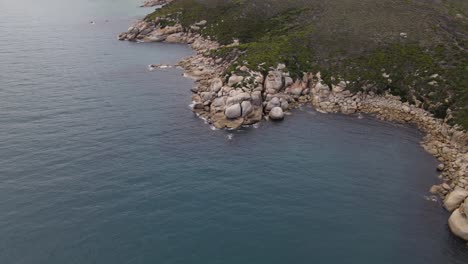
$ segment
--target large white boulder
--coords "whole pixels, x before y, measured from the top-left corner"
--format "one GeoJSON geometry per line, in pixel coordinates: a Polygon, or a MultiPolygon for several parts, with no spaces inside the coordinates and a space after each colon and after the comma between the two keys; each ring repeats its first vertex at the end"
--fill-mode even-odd
{"type": "Polygon", "coordinates": [[[273,107],[269,113],[269,117],[273,120],[280,120],[284,119],[284,113],[281,107],[273,107]]]}
{"type": "Polygon", "coordinates": [[[237,103],[238,104],[235,104],[226,108],[225,113],[226,118],[230,119],[234,119],[239,118],[242,114],[242,112],[241,105],[237,103]]]}
{"type": "Polygon", "coordinates": [[[241,104],[242,112],[242,116],[246,116],[250,114],[253,110],[253,107],[250,101],[243,101],[241,104]]]}
{"type": "Polygon", "coordinates": [[[277,97],[273,97],[267,104],[265,110],[266,112],[271,111],[274,107],[278,107],[281,106],[281,103],[279,98],[277,97]]]}
{"type": "Polygon", "coordinates": [[[463,239],[468,241],[468,218],[465,216],[461,214],[460,209],[456,209],[449,218],[448,223],[451,230],[455,235],[463,239]]]}
{"type": "Polygon", "coordinates": [[[280,90],[283,86],[283,79],[282,72],[278,71],[270,71],[265,80],[265,84],[264,85],[266,90],[272,90],[276,91],[280,90]]]}
{"type": "Polygon", "coordinates": [[[460,188],[456,188],[456,189],[451,192],[451,193],[447,195],[444,201],[444,206],[447,210],[451,212],[458,208],[461,204],[468,196],[468,191],[464,189],[460,188]]]}
{"type": "Polygon", "coordinates": [[[244,77],[243,76],[239,76],[234,74],[228,79],[228,86],[232,86],[231,87],[238,83],[242,82],[244,79],[244,77]]]}
{"type": "Polygon", "coordinates": [[[241,101],[246,101],[251,99],[251,97],[249,93],[247,93],[243,92],[245,93],[240,93],[228,98],[226,104],[229,106],[235,104],[243,102],[241,101]]]}

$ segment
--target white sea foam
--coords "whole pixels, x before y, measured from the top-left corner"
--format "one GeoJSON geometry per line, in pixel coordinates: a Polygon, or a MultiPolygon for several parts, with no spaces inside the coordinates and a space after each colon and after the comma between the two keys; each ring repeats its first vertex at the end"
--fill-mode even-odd
{"type": "Polygon", "coordinates": [[[427,201],[438,202],[438,200],[437,196],[433,195],[429,195],[431,196],[424,196],[424,197],[427,201]]]}

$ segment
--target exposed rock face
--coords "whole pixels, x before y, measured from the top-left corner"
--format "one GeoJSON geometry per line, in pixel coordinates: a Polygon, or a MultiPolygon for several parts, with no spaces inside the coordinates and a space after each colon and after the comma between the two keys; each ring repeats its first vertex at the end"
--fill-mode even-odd
{"type": "Polygon", "coordinates": [[[159,5],[164,5],[169,3],[173,1],[174,0],[145,0],[145,1],[141,7],[151,7],[159,5]]]}
{"type": "Polygon", "coordinates": [[[242,109],[240,104],[238,103],[236,103],[226,108],[225,112],[225,116],[229,119],[235,119],[241,117],[242,113],[242,109]]]}
{"type": "Polygon", "coordinates": [[[444,206],[447,210],[451,212],[458,208],[462,203],[468,196],[468,190],[466,190],[461,188],[457,188],[448,195],[446,197],[444,201],[444,206]]]}
{"type": "Polygon", "coordinates": [[[248,115],[253,112],[253,107],[250,101],[246,100],[241,103],[242,115],[244,117],[248,115]]]}
{"type": "Polygon", "coordinates": [[[318,74],[310,79],[312,94],[312,103],[316,108],[326,112],[340,112],[344,114],[351,114],[355,113],[360,109],[361,103],[361,93],[353,94],[348,90],[346,90],[346,82],[341,81],[336,85],[332,85],[332,89],[326,84],[322,81],[319,74],[318,74]]]}
{"type": "MultiPolygon", "coordinates": [[[[243,125],[250,125],[261,121],[263,116],[263,98],[262,93],[263,89],[263,77],[261,73],[252,71],[245,66],[239,68],[229,76],[222,78],[222,75],[229,64],[203,55],[204,51],[198,50],[200,53],[183,61],[179,64],[184,67],[187,73],[191,76],[200,71],[204,73],[196,75],[197,83],[197,88],[191,90],[199,96],[195,98],[199,100],[206,106],[202,109],[194,109],[194,111],[205,118],[217,128],[237,128],[243,125]]],[[[197,38],[194,43],[201,42],[197,38]]],[[[206,44],[200,46],[206,47],[206,44]]]]}
{"type": "Polygon", "coordinates": [[[449,218],[448,223],[451,230],[455,235],[463,239],[468,241],[468,218],[464,215],[462,214],[460,209],[456,209],[449,218]]]}
{"type": "Polygon", "coordinates": [[[153,22],[139,21],[130,27],[127,32],[122,33],[118,36],[119,40],[124,40],[146,42],[159,42],[166,41],[174,43],[177,42],[187,42],[189,41],[186,35],[183,34],[183,29],[181,25],[177,24],[173,26],[162,26],[157,22],[153,22]]]}

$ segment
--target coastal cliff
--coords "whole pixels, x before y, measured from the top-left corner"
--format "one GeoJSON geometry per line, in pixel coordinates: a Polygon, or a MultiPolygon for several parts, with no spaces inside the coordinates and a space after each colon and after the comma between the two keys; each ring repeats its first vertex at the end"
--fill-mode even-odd
{"type": "MultiPolygon", "coordinates": [[[[414,15],[413,19],[418,17],[411,8],[422,8],[424,15],[435,14],[444,19],[433,32],[425,32],[433,38],[429,43],[425,37],[418,35],[417,30],[426,29],[428,20],[415,26],[404,24],[405,16],[401,16],[402,24],[387,24],[389,36],[379,36],[360,32],[362,38],[370,43],[366,48],[358,47],[362,40],[347,36],[338,30],[335,42],[347,41],[351,49],[362,50],[357,54],[345,49],[338,55],[323,50],[338,48],[333,44],[326,46],[328,36],[316,32],[325,22],[333,18],[323,18],[330,7],[318,4],[312,9],[305,9],[301,4],[315,1],[298,1],[292,7],[280,9],[278,1],[272,1],[264,12],[265,18],[252,19],[250,12],[264,5],[266,1],[229,1],[225,2],[213,1],[174,0],[170,1],[148,1],[157,5],[168,4],[130,27],[128,31],[119,35],[120,40],[151,42],[187,43],[196,51],[195,55],[182,60],[179,65],[185,69],[187,76],[195,79],[196,85],[192,90],[193,111],[217,128],[234,129],[259,122],[264,119],[283,120],[286,112],[302,104],[310,104],[323,113],[333,112],[346,114],[365,113],[374,115],[383,120],[414,124],[426,134],[421,145],[441,162],[438,167],[442,184],[433,186],[430,191],[443,199],[445,208],[452,213],[449,222],[449,227],[455,235],[468,241],[468,175],[467,92],[466,21],[464,10],[444,5],[430,6],[418,2],[404,7],[414,15]]],[[[395,17],[399,18],[400,7],[383,5],[382,10],[388,9],[389,13],[396,12],[395,17]]],[[[362,22],[351,20],[349,27],[362,22]]]]}

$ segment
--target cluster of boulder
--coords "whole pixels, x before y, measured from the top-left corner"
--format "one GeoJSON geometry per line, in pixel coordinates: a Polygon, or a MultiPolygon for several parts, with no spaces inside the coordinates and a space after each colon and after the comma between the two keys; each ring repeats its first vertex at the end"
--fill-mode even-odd
{"type": "Polygon", "coordinates": [[[220,77],[226,65],[220,61],[202,56],[196,56],[180,62],[190,76],[194,77],[197,81],[196,86],[191,90],[194,94],[192,97],[194,111],[218,128],[237,128],[243,125],[250,125],[259,122],[263,116],[263,106],[262,89],[263,78],[260,73],[252,71],[245,67],[240,68],[237,74],[233,74],[228,77],[220,77]]]}
{"type": "MultiPolygon", "coordinates": [[[[347,89],[347,84],[345,81],[341,81],[336,84],[332,84],[331,88],[327,85],[319,82],[313,87],[312,92],[313,96],[312,101],[312,105],[318,109],[327,112],[340,112],[346,114],[351,114],[356,113],[359,109],[361,105],[361,99],[360,97],[361,93],[353,94],[347,89]]],[[[320,80],[320,76],[316,79],[320,80]]]]}
{"type": "Polygon", "coordinates": [[[463,239],[468,241],[468,190],[457,187],[457,188],[448,195],[447,196],[444,201],[444,206],[448,211],[452,212],[448,222],[449,223],[449,227],[454,234],[463,239]]]}
{"type": "MultiPolygon", "coordinates": [[[[291,77],[284,64],[278,64],[276,68],[270,70],[265,76],[260,72],[249,69],[246,65],[237,67],[235,71],[226,76],[222,76],[223,71],[213,70],[212,64],[218,65],[221,61],[196,56],[182,63],[185,69],[199,77],[202,69],[215,78],[198,80],[196,88],[191,90],[196,94],[192,97],[195,112],[202,116],[218,128],[237,128],[243,125],[249,125],[261,121],[262,119],[281,120],[285,118],[285,112],[302,104],[311,103],[318,109],[325,112],[341,112],[347,114],[356,113],[360,105],[360,94],[353,95],[346,87],[346,82],[340,82],[330,88],[321,78],[320,74],[306,73],[302,77],[295,80],[291,77]],[[211,74],[217,72],[221,75],[211,74]]],[[[226,69],[225,64],[221,69],[226,69]]]]}
{"type": "Polygon", "coordinates": [[[119,40],[124,40],[146,42],[188,42],[188,40],[184,38],[187,37],[183,32],[182,26],[178,24],[170,25],[162,25],[158,20],[149,22],[143,20],[139,21],[130,27],[127,31],[122,33],[118,36],[119,40]]]}
{"type": "MultiPolygon", "coordinates": [[[[416,124],[426,135],[422,144],[425,149],[440,160],[440,164],[437,168],[441,173],[442,184],[431,187],[431,193],[440,195],[444,201],[444,205],[452,214],[449,220],[449,226],[454,234],[468,241],[468,134],[457,126],[450,126],[443,121],[434,117],[428,112],[414,105],[403,103],[399,97],[387,94],[383,96],[360,92],[353,93],[348,89],[349,83],[344,80],[336,80],[333,85],[325,83],[322,79],[320,73],[304,73],[303,77],[295,79],[291,77],[284,64],[278,64],[276,68],[271,68],[266,74],[250,69],[247,62],[226,75],[226,70],[236,58],[227,59],[210,56],[210,51],[220,48],[219,44],[203,37],[197,32],[206,25],[206,21],[201,21],[187,28],[163,18],[158,18],[151,22],[145,21],[137,22],[126,32],[119,35],[119,39],[124,40],[148,42],[160,41],[184,43],[189,44],[198,53],[181,61],[179,65],[185,69],[185,74],[195,80],[195,85],[192,89],[192,110],[217,128],[237,128],[259,122],[263,119],[280,120],[284,119],[285,113],[301,104],[310,104],[321,112],[351,114],[359,112],[372,114],[383,120],[416,124]]],[[[232,45],[239,44],[235,41],[232,45]]]]}

